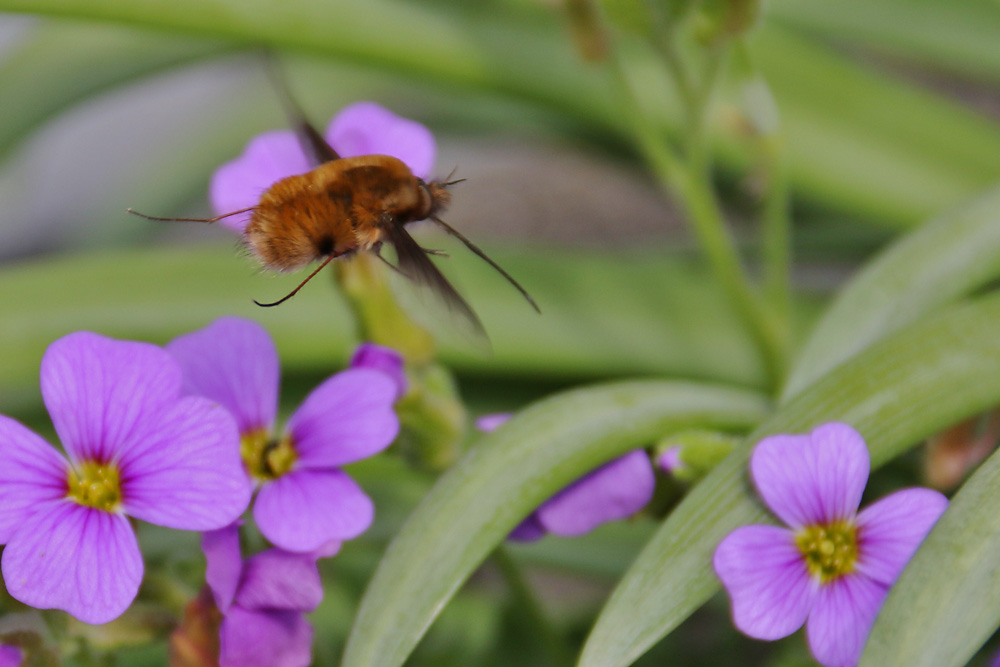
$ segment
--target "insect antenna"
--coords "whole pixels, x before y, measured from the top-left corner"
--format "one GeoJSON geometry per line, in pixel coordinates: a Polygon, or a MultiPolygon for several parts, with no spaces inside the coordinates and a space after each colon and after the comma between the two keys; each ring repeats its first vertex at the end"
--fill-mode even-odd
{"type": "Polygon", "coordinates": [[[462,234],[436,216],[431,216],[431,220],[443,227],[448,233],[457,238],[467,246],[471,251],[489,264],[512,284],[524,297],[537,313],[541,313],[540,309],[534,300],[526,290],[508,273],[473,243],[462,234]]]}
{"type": "Polygon", "coordinates": [[[464,178],[452,180],[452,178],[457,171],[458,167],[456,166],[440,184],[442,186],[449,186],[457,184],[468,180],[464,178]]]}
{"type": "Polygon", "coordinates": [[[245,208],[235,211],[210,218],[171,218],[150,216],[139,212],[131,208],[126,209],[127,213],[152,221],[183,222],[194,222],[213,223],[225,218],[254,210],[255,206],[245,208]]]}
{"type": "Polygon", "coordinates": [[[332,148],[323,136],[307,119],[304,112],[295,100],[274,56],[267,51],[265,59],[265,68],[279,98],[292,127],[303,150],[312,167],[316,167],[324,163],[340,159],[340,155],[332,148]]]}
{"type": "Polygon", "coordinates": [[[261,307],[271,307],[279,305],[290,299],[301,290],[303,286],[322,270],[328,263],[337,256],[331,254],[294,289],[288,294],[277,301],[270,303],[263,303],[253,300],[255,304],[261,307]]]}

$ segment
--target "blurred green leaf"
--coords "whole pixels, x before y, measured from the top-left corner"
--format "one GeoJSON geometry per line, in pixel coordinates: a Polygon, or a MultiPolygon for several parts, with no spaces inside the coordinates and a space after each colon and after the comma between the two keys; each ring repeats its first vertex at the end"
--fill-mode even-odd
{"type": "MultiPolygon", "coordinates": [[[[484,91],[504,98],[528,102],[597,130],[599,141],[621,143],[623,117],[603,70],[579,63],[556,15],[539,7],[492,5],[490,11],[477,12],[451,4],[407,4],[376,0],[360,4],[339,0],[321,3],[299,0],[275,4],[258,0],[237,5],[221,0],[103,0],[0,0],[0,9],[111,21],[205,35],[253,46],[264,45],[325,55],[468,91],[484,91]]],[[[787,130],[791,180],[799,196],[885,224],[908,226],[945,206],[972,195],[1000,179],[1000,128],[943,97],[862,65],[856,60],[803,36],[803,31],[765,21],[754,37],[753,52],[775,93],[787,130]]],[[[640,88],[658,93],[656,111],[665,130],[678,132],[666,97],[662,70],[649,52],[629,48],[627,56],[640,88]]],[[[740,125],[723,112],[719,150],[729,170],[743,170],[748,162],[741,150],[740,125]]]]}
{"type": "Polygon", "coordinates": [[[611,384],[571,391],[534,404],[493,433],[486,434],[456,466],[444,474],[419,505],[389,547],[366,592],[345,651],[344,665],[401,665],[445,603],[498,543],[531,511],[552,494],[609,459],[648,444],[667,431],[699,425],[721,428],[743,429],[758,421],[767,406],[757,394],[707,385],[649,381],[611,384]]]}
{"type": "Polygon", "coordinates": [[[158,32],[74,21],[49,21],[33,27],[28,38],[0,60],[0,87],[4,96],[4,111],[0,128],[0,153],[4,152],[46,120],[67,107],[129,80],[166,68],[199,60],[234,48],[229,44],[181,37],[158,32]]]}
{"type": "Polygon", "coordinates": [[[777,101],[786,138],[791,181],[797,192],[827,206],[899,227],[909,227],[994,185],[1000,178],[1000,128],[997,124],[936,94],[902,82],[888,74],[860,66],[850,58],[793,31],[766,23],[752,44],[754,56],[777,101]]]}
{"type": "Polygon", "coordinates": [[[1000,625],[1000,558],[1000,511],[1000,455],[995,454],[986,461],[963,486],[894,586],[873,627],[861,664],[871,666],[902,664],[913,666],[943,667],[964,665],[1000,625]]]}
{"type": "Polygon", "coordinates": [[[972,292],[1000,276],[1000,190],[996,190],[927,224],[889,248],[877,259],[871,262],[845,286],[807,340],[783,388],[783,401],[793,397],[818,378],[880,338],[910,323],[935,308],[972,292]]]}
{"type": "MultiPolygon", "coordinates": [[[[721,378],[736,384],[758,386],[764,381],[751,344],[742,337],[734,315],[707,274],[688,261],[660,254],[600,255],[549,250],[490,251],[498,261],[531,290],[544,312],[539,316],[490,267],[464,249],[454,248],[453,256],[440,264],[480,315],[493,341],[493,353],[457,341],[443,349],[444,360],[461,372],[571,380],[629,373],[667,373],[694,378],[721,378]]],[[[161,343],[229,313],[261,321],[276,340],[286,372],[331,370],[345,363],[354,340],[350,318],[339,297],[320,278],[288,303],[273,309],[260,309],[250,301],[285,294],[301,279],[301,275],[261,275],[228,244],[197,247],[121,251],[69,256],[0,268],[0,352],[0,398],[7,413],[17,402],[37,404],[37,368],[46,346],[60,336],[84,328],[112,336],[161,343]]],[[[400,278],[396,292],[435,331],[448,333],[454,326],[433,302],[420,302],[412,285],[400,278]]],[[[452,251],[452,245],[435,239],[432,244],[452,251]]]]}
{"type": "Polygon", "coordinates": [[[843,421],[855,426],[867,440],[874,468],[936,431],[1000,402],[1000,294],[957,306],[900,331],[874,345],[811,386],[762,424],[741,447],[700,483],[670,515],[622,578],[596,623],[585,646],[580,665],[587,667],[627,666],[678,625],[720,588],[710,565],[716,545],[730,532],[741,525],[772,521],[750,488],[745,469],[753,445],[765,436],[778,433],[803,433],[824,422],[843,421]]]}
{"type": "Polygon", "coordinates": [[[1000,6],[990,0],[967,0],[963,2],[896,0],[837,0],[833,2],[802,2],[798,0],[773,0],[766,4],[768,15],[777,21],[821,36],[869,49],[873,53],[890,55],[927,66],[933,73],[947,68],[954,73],[993,82],[1000,81],[1000,43],[996,38],[1000,25],[1000,6]]]}
{"type": "Polygon", "coordinates": [[[317,3],[306,0],[292,0],[279,4],[258,0],[234,4],[221,0],[156,0],[136,3],[125,0],[106,0],[96,5],[86,0],[6,0],[0,3],[1,10],[93,19],[209,35],[256,47],[264,45],[302,50],[364,62],[407,74],[435,78],[470,87],[486,86],[514,96],[541,100],[571,114],[611,126],[615,125],[615,103],[603,94],[607,89],[598,73],[579,67],[572,49],[564,42],[556,14],[535,10],[524,21],[515,21],[499,11],[480,14],[441,10],[433,5],[376,0],[360,3],[339,0],[317,3]]]}

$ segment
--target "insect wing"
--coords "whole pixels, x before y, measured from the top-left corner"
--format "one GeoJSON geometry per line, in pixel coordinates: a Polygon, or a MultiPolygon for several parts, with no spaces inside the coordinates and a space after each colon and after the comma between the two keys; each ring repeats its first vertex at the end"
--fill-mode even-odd
{"type": "Polygon", "coordinates": [[[426,252],[401,225],[393,222],[385,226],[388,240],[395,248],[400,272],[417,283],[426,286],[439,295],[448,307],[465,319],[473,326],[477,333],[487,338],[485,330],[477,315],[428,257],[426,252]]]}
{"type": "Polygon", "coordinates": [[[271,58],[267,58],[267,70],[299,142],[310,164],[314,168],[328,162],[342,158],[329,144],[322,135],[308,120],[304,112],[292,95],[285,79],[279,69],[277,63],[271,58]]]}
{"type": "Polygon", "coordinates": [[[293,123],[293,128],[306,155],[310,162],[311,166],[316,167],[324,163],[340,159],[340,157],[319,132],[310,122],[303,117],[297,122],[293,123]]]}

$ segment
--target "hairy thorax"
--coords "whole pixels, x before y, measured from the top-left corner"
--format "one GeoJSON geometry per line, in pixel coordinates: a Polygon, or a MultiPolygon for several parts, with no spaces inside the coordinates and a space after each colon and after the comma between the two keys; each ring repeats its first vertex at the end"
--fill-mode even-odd
{"type": "Polygon", "coordinates": [[[383,240],[385,225],[407,223],[421,218],[425,208],[420,184],[406,165],[396,158],[379,155],[367,155],[328,162],[304,174],[287,177],[275,183],[262,196],[245,231],[245,239],[251,250],[267,268],[280,271],[293,271],[324,257],[368,250],[383,240]]]}

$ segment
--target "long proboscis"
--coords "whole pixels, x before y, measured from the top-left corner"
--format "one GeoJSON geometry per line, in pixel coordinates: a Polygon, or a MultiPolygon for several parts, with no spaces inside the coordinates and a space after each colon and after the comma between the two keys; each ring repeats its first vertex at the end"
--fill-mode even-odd
{"type": "Polygon", "coordinates": [[[246,208],[224,214],[210,218],[177,218],[157,217],[144,214],[137,211],[131,208],[126,209],[127,213],[152,221],[177,222],[190,222],[213,223],[225,218],[252,211],[257,207],[252,206],[246,208]]]}
{"type": "Polygon", "coordinates": [[[261,307],[273,307],[281,304],[293,297],[315,276],[337,256],[331,254],[294,289],[288,294],[282,298],[274,302],[268,303],[262,303],[256,300],[252,301],[257,305],[261,307]]]}
{"type": "Polygon", "coordinates": [[[519,283],[506,271],[487,255],[477,246],[462,234],[458,231],[436,216],[430,216],[432,220],[443,228],[450,234],[458,239],[471,251],[485,261],[504,277],[510,283],[516,288],[534,309],[536,312],[541,313],[540,308],[523,286],[519,283]]]}

